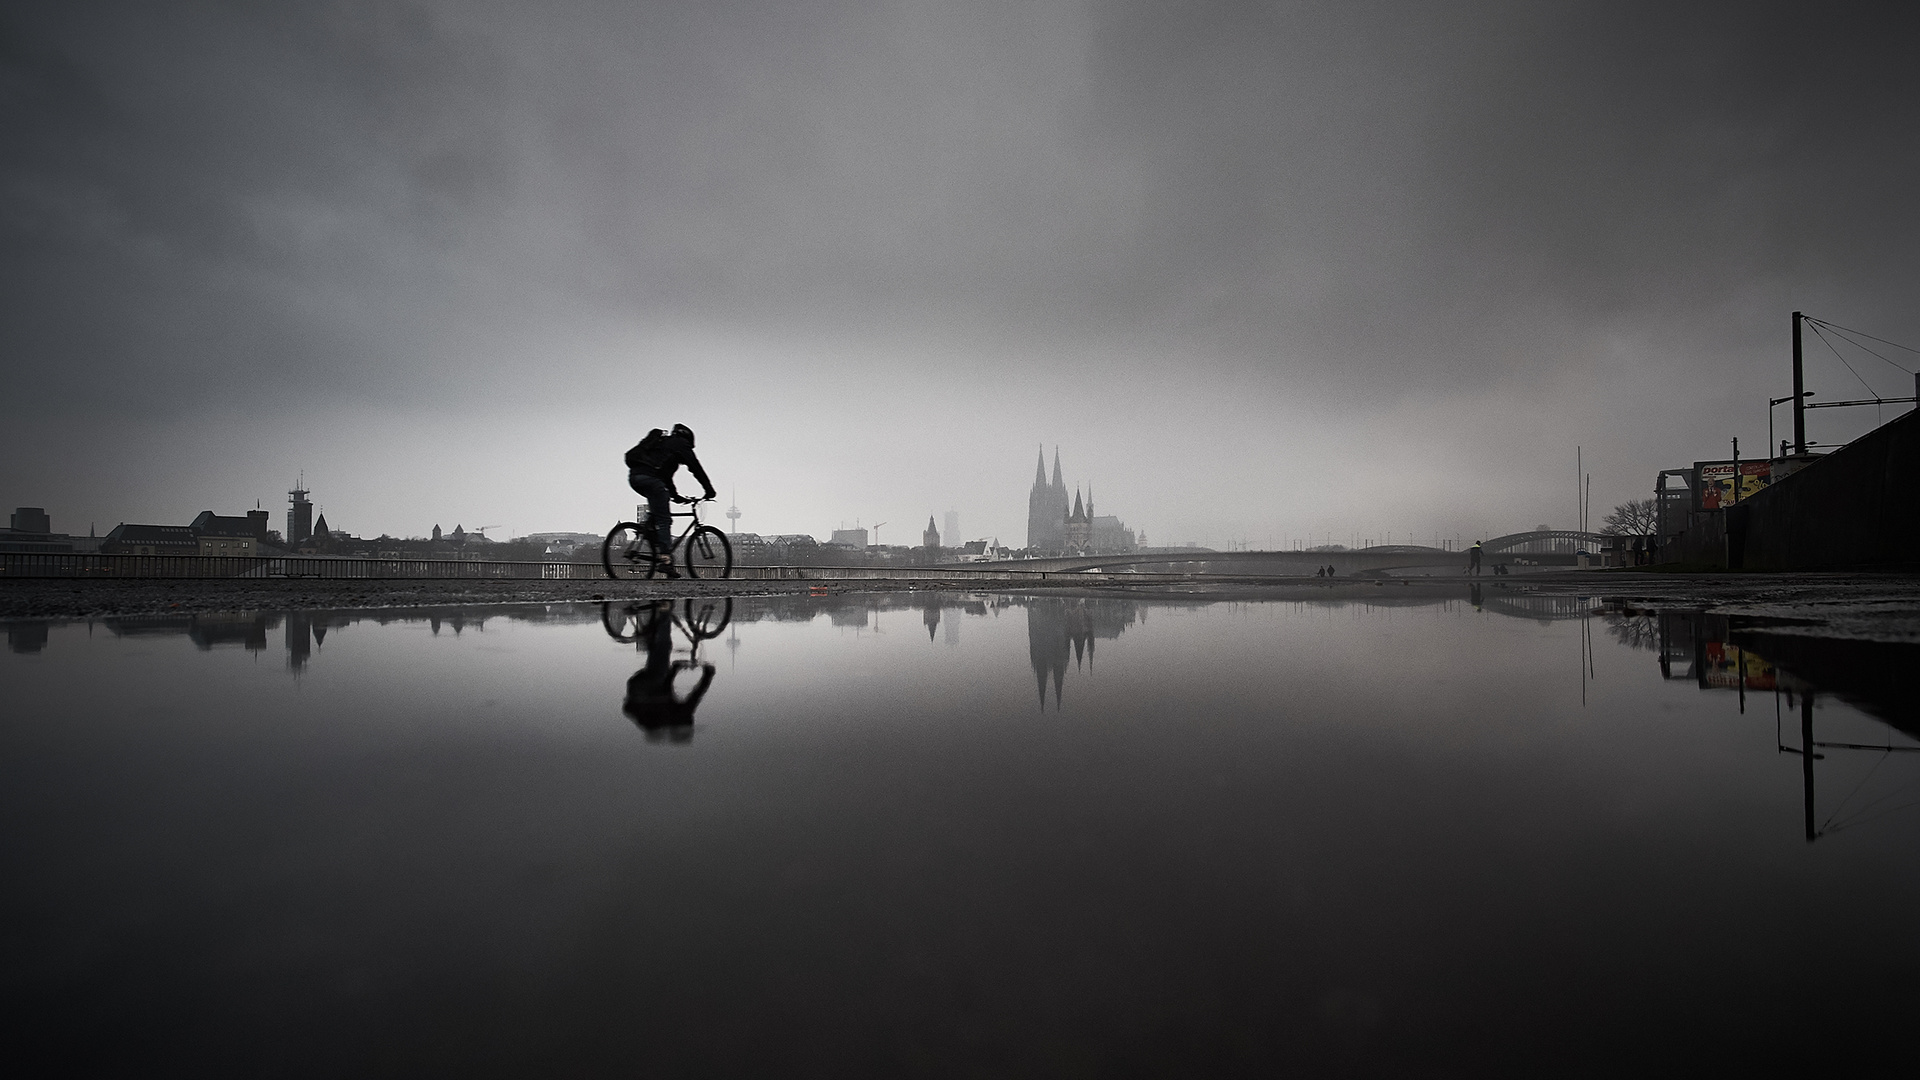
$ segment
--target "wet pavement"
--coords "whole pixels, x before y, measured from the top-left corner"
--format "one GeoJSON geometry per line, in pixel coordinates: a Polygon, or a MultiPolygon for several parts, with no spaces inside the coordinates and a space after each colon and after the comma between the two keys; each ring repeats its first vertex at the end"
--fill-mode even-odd
{"type": "Polygon", "coordinates": [[[1663,585],[1604,596],[1539,581],[1159,590],[787,594],[553,603],[184,611],[9,622],[0,671],[6,1004],[22,1054],[56,1052],[72,1071],[702,1075],[880,1072],[920,1075],[1552,1074],[1740,1066],[1833,1068],[1897,1043],[1920,993],[1920,730],[1898,589],[1857,596],[1831,579],[1777,577],[1730,599],[1663,585]]]}

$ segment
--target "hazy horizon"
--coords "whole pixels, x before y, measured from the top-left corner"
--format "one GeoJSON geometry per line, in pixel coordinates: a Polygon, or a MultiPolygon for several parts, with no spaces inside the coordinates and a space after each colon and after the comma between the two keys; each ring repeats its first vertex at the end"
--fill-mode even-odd
{"type": "MultiPolygon", "coordinates": [[[[1023,544],[1036,449],[1154,544],[1455,539],[1575,523],[1575,446],[1593,477],[1592,515],[1650,491],[1656,470],[1763,448],[1769,398],[1787,394],[1791,310],[1920,347],[1913,264],[1916,82],[1897,12],[1735,4],[663,3],[97,4],[11,7],[0,18],[7,317],[0,325],[11,419],[0,503],[46,507],[61,532],[266,508],[282,528],[287,490],[301,474],[331,525],[357,533],[600,531],[633,507],[620,456],[648,427],[691,424],[724,506],[737,497],[743,531],[826,533],[857,520],[899,543],[956,510],[966,535],[1023,544]]],[[[1808,386],[1826,399],[1913,395],[1913,354],[1835,357],[1809,335],[1808,386]]],[[[1815,441],[1844,442],[1906,407],[1810,413],[1815,441]]]]}

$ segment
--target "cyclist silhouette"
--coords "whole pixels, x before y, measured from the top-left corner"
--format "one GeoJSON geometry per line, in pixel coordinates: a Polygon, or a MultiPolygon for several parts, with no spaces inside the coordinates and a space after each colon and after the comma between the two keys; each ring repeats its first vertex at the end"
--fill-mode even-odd
{"type": "Polygon", "coordinates": [[[646,650],[646,664],[628,680],[622,710],[646,735],[649,741],[689,742],[692,738],[694,714],[716,675],[715,665],[698,659],[699,644],[719,635],[731,621],[733,601],[726,597],[721,603],[685,601],[685,620],[676,619],[674,600],[622,605],[617,612],[610,601],[602,605],[603,626],[614,639],[646,650]],[[687,659],[673,659],[674,628],[677,622],[692,643],[687,659]],[[674,683],[681,673],[698,669],[701,673],[694,686],[680,697],[674,683]]]}
{"type": "Polygon", "coordinates": [[[660,563],[666,577],[675,578],[680,576],[672,567],[671,501],[686,501],[679,496],[673,484],[673,475],[682,464],[704,487],[703,500],[713,500],[717,493],[694,451],[694,432],[684,424],[675,424],[670,433],[653,430],[626,454],[630,487],[647,500],[649,511],[648,525],[655,545],[654,560],[660,563]]]}
{"type": "Polygon", "coordinates": [[[628,679],[622,711],[645,732],[650,741],[690,742],[695,711],[715,677],[715,667],[710,663],[673,659],[673,601],[659,601],[646,610],[638,641],[646,648],[647,658],[645,665],[628,679]],[[699,680],[684,697],[677,696],[674,683],[681,672],[701,669],[699,680]]]}

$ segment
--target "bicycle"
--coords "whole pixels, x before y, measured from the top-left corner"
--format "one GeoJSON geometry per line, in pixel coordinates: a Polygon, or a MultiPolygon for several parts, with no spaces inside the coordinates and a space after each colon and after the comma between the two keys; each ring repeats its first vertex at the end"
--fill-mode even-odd
{"type": "Polygon", "coordinates": [[[602,562],[608,576],[614,580],[652,578],[671,565],[675,551],[683,552],[684,565],[691,579],[730,577],[733,561],[730,542],[723,530],[699,522],[699,500],[675,499],[690,509],[670,513],[670,517],[686,517],[691,519],[686,529],[675,539],[662,560],[656,544],[646,524],[630,521],[617,523],[608,533],[602,547],[602,562]]]}

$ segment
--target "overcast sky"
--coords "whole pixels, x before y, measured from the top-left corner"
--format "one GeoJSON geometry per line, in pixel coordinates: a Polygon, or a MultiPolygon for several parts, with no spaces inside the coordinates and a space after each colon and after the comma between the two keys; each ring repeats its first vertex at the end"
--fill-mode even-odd
{"type": "MultiPolygon", "coordinates": [[[[883,521],[882,541],[916,542],[928,515],[958,510],[964,534],[1021,544],[1037,446],[1060,447],[1067,478],[1156,542],[1468,538],[1575,521],[1575,446],[1592,472],[1594,513],[1650,491],[1655,471],[1765,444],[1768,397],[1788,393],[1791,310],[1920,347],[1915,270],[1920,79],[1897,7],[1734,4],[851,2],[7,4],[0,18],[0,268],[7,429],[0,503],[47,506],[60,531],[271,508],[303,471],[331,524],[359,533],[424,534],[432,525],[598,531],[633,508],[620,455],[646,428],[685,422],[746,531],[814,533],[883,521]]],[[[1860,381],[1810,337],[1809,386],[1828,399],[1867,396],[1860,381]]],[[[1878,422],[1872,409],[1812,413],[1816,440],[1841,442],[1878,422]]],[[[1910,375],[1857,351],[1852,368],[1880,395],[1912,395],[1910,375]]]]}

